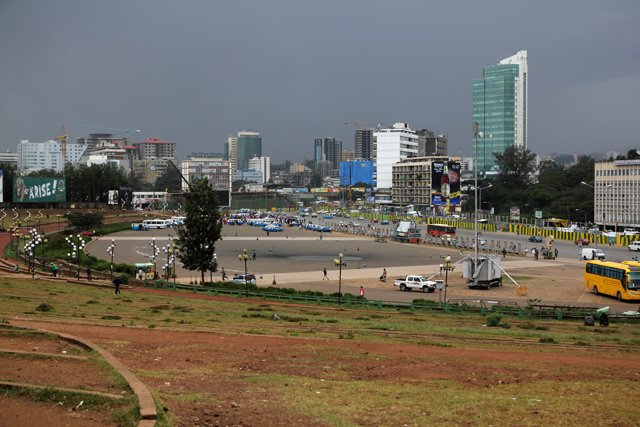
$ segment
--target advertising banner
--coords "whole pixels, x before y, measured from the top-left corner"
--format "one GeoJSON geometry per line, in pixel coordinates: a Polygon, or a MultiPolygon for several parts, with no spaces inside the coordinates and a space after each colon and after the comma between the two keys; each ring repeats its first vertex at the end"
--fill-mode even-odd
{"type": "Polygon", "coordinates": [[[432,162],[431,167],[431,204],[435,205],[460,206],[460,172],[461,168],[459,162],[432,162]]]}
{"type": "Polygon", "coordinates": [[[53,202],[62,202],[66,201],[66,182],[64,178],[40,178],[14,177],[13,188],[14,186],[13,197],[13,203],[20,203],[53,202]]]}
{"type": "Polygon", "coordinates": [[[520,219],[520,208],[518,207],[511,207],[510,210],[510,219],[513,221],[519,221],[520,219]]]}
{"type": "Polygon", "coordinates": [[[111,205],[117,205],[119,200],[119,197],[118,190],[109,190],[108,195],[108,204],[111,205]]]}

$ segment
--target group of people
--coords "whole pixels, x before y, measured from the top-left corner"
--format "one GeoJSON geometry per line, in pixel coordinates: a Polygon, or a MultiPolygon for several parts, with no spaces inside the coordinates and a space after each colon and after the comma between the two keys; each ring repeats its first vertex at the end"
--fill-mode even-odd
{"type": "Polygon", "coordinates": [[[52,264],[52,272],[54,277],[57,277],[59,273],[59,277],[64,277],[63,274],[63,266],[62,262],[57,263],[57,265],[54,261],[52,264]]]}

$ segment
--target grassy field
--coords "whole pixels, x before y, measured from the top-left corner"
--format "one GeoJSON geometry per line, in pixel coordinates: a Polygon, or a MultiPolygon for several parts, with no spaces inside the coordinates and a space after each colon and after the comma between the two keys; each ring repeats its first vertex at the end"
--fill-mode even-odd
{"type": "Polygon", "coordinates": [[[613,323],[607,328],[582,326],[582,321],[532,320],[506,316],[452,315],[376,309],[347,309],[343,307],[283,305],[269,302],[228,299],[195,298],[189,293],[175,295],[130,291],[114,297],[113,290],[39,281],[4,279],[0,280],[0,320],[5,322],[25,319],[37,325],[44,321],[87,329],[87,337],[112,352],[150,387],[160,407],[170,408],[166,425],[191,425],[194,412],[200,420],[217,415],[211,422],[281,425],[294,424],[344,426],[371,425],[481,425],[527,426],[552,425],[600,425],[631,426],[640,424],[640,413],[633,397],[638,391],[640,376],[640,323],[613,323]],[[621,399],[601,397],[603,392],[608,396],[627,396],[621,399]]]}

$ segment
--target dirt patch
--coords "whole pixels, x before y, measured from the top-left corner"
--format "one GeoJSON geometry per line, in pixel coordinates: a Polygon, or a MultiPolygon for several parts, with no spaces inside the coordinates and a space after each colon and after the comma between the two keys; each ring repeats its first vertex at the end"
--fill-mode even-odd
{"type": "Polygon", "coordinates": [[[226,425],[298,425],[319,426],[324,425],[306,416],[290,411],[286,401],[270,391],[270,383],[280,381],[356,381],[360,384],[382,382],[429,387],[430,381],[445,380],[480,390],[504,385],[551,381],[561,383],[592,380],[637,381],[640,370],[640,360],[636,358],[607,358],[574,352],[558,353],[507,350],[503,351],[451,348],[401,343],[371,343],[343,340],[327,340],[251,335],[231,336],[212,333],[101,327],[69,324],[42,324],[47,328],[84,337],[106,348],[135,373],[165,404],[167,412],[179,417],[181,426],[226,425]],[[617,369],[602,370],[603,366],[617,369]]]}

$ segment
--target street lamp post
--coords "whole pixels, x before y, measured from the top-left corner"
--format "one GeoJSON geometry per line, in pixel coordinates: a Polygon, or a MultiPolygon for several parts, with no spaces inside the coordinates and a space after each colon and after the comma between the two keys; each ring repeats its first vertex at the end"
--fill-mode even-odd
{"type": "Polygon", "coordinates": [[[47,243],[48,243],[48,239],[45,238],[43,241],[42,248],[42,253],[43,251],[42,257],[43,255],[42,259],[43,273],[45,269],[45,249],[46,242],[47,243]]]}
{"type": "MultiPolygon", "coordinates": [[[[174,250],[173,263],[173,273],[174,285],[176,281],[177,272],[176,271],[176,259],[180,251],[178,248],[175,248],[174,250]]],[[[173,246],[175,247],[175,243],[173,246]]]]}
{"type": "Polygon", "coordinates": [[[239,261],[244,261],[245,273],[244,277],[245,283],[245,296],[248,297],[248,288],[247,261],[249,260],[249,256],[247,253],[247,249],[244,249],[242,254],[239,254],[238,257],[239,261]]]}
{"type": "Polygon", "coordinates": [[[62,215],[58,214],[56,215],[57,217],[57,228],[59,231],[60,227],[60,216],[62,215]]]}
{"type": "Polygon", "coordinates": [[[153,237],[151,242],[150,243],[151,248],[152,246],[152,251],[151,258],[153,259],[154,269],[154,279],[157,272],[157,257],[159,253],[160,249],[156,245],[155,237],[153,237]]]}
{"type": "Polygon", "coordinates": [[[341,295],[342,297],[341,290],[342,268],[343,264],[343,254],[339,252],[339,259],[334,259],[334,264],[335,264],[340,267],[339,268],[339,293],[338,291],[339,299],[339,306],[341,303],[341,295]]]}
{"type": "Polygon", "coordinates": [[[473,131],[475,136],[474,159],[474,200],[475,204],[474,219],[475,242],[474,247],[474,276],[477,272],[478,250],[478,217],[477,219],[478,211],[478,176],[477,172],[478,168],[478,145],[478,137],[482,138],[484,133],[479,131],[479,125],[477,121],[473,121],[473,131]]]}
{"type": "Polygon", "coordinates": [[[111,258],[111,264],[110,271],[111,269],[110,276],[110,280],[113,280],[113,276],[114,258],[116,244],[114,239],[112,239],[112,244],[108,247],[107,251],[111,258]]]}
{"type": "Polygon", "coordinates": [[[447,299],[448,277],[448,273],[449,271],[453,271],[455,269],[455,265],[450,264],[451,259],[448,255],[445,258],[445,264],[440,264],[440,266],[441,270],[445,271],[445,282],[444,286],[445,290],[445,307],[447,304],[447,299]]]}

